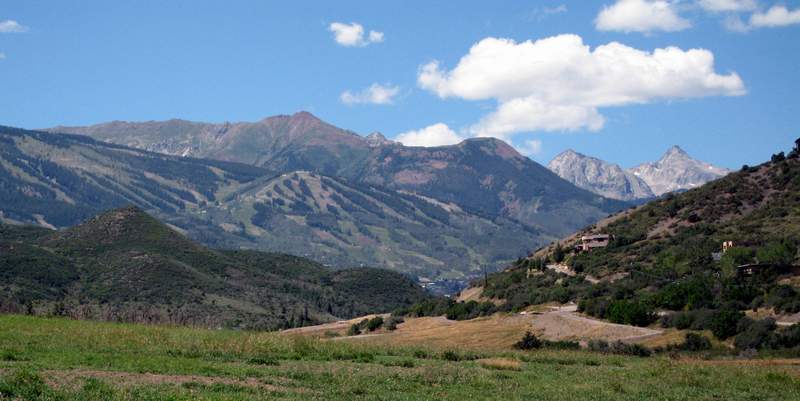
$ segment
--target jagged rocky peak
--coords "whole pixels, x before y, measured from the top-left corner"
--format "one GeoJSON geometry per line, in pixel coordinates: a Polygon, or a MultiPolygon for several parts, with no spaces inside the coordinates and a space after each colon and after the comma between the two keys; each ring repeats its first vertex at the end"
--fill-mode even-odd
{"type": "Polygon", "coordinates": [[[388,139],[381,133],[376,131],[366,136],[365,139],[370,147],[376,147],[388,145],[397,143],[396,142],[388,139]]]}
{"type": "Polygon", "coordinates": [[[693,158],[678,146],[671,146],[658,161],[637,166],[628,170],[647,183],[656,195],[660,195],[670,192],[692,189],[728,174],[731,171],[693,158]]]}
{"type": "Polygon", "coordinates": [[[606,162],[602,160],[579,153],[570,148],[558,155],[548,164],[548,168],[564,179],[579,187],[610,198],[628,201],[653,197],[653,193],[645,182],[634,175],[624,170],[618,165],[606,162]]]}

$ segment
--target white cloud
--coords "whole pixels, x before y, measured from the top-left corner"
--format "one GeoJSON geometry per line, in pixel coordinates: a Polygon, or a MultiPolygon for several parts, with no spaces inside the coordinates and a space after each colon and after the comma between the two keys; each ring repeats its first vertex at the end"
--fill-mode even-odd
{"type": "Polygon", "coordinates": [[[790,10],[783,6],[773,6],[765,12],[760,11],[753,13],[747,21],[742,20],[739,16],[729,16],[724,22],[724,26],[729,30],[739,32],[747,32],[753,29],[762,28],[767,28],[782,27],[796,24],[800,24],[800,8],[794,10],[790,10]]]}
{"type": "Polygon", "coordinates": [[[555,14],[564,13],[568,11],[568,7],[564,4],[562,4],[554,7],[544,7],[542,11],[546,14],[555,14]]]}
{"type": "Polygon", "coordinates": [[[366,37],[364,27],[360,24],[354,22],[349,24],[337,22],[334,22],[329,25],[329,31],[333,32],[335,41],[342,46],[351,47],[362,47],[370,44],[383,42],[384,38],[383,32],[373,31],[369,31],[366,37]]]}
{"type": "Polygon", "coordinates": [[[800,8],[790,11],[784,6],[773,6],[765,12],[758,12],[751,15],[749,25],[754,28],[765,27],[781,27],[796,24],[800,24],[800,8]]]}
{"type": "Polygon", "coordinates": [[[618,0],[614,5],[604,7],[595,20],[595,28],[602,31],[640,32],[647,33],[655,31],[679,31],[690,27],[691,23],[678,15],[674,2],[662,0],[618,0]]]}
{"type": "Polygon", "coordinates": [[[756,9],[758,5],[756,0],[699,0],[698,3],[703,10],[714,12],[733,12],[750,11],[756,9]]]}
{"type": "Polygon", "coordinates": [[[405,132],[398,135],[395,140],[406,146],[422,146],[426,147],[441,146],[456,144],[460,142],[464,139],[451,129],[445,123],[437,123],[419,130],[414,130],[405,132]]]}
{"type": "Polygon", "coordinates": [[[394,97],[398,94],[400,89],[398,86],[386,85],[382,85],[375,83],[367,88],[355,93],[348,90],[343,92],[340,96],[341,101],[346,104],[379,104],[383,105],[392,103],[394,97]]]}
{"type": "Polygon", "coordinates": [[[605,124],[598,108],[635,104],[667,99],[744,95],[744,83],[736,73],[721,75],[714,71],[714,55],[706,49],[683,50],[676,47],[659,48],[651,52],[640,50],[615,42],[592,48],[584,44],[580,36],[566,34],[533,41],[517,42],[509,39],[487,38],[475,44],[453,69],[447,72],[436,60],[421,67],[418,76],[418,85],[444,98],[455,97],[470,100],[495,100],[498,105],[495,111],[485,116],[468,130],[471,135],[497,137],[509,140],[516,133],[528,131],[599,130],[605,124]]]}
{"type": "Polygon", "coordinates": [[[519,147],[519,151],[524,154],[529,156],[534,155],[541,153],[542,149],[542,141],[540,140],[532,139],[524,141],[523,145],[519,147]]]}
{"type": "Polygon", "coordinates": [[[27,27],[20,24],[16,21],[12,20],[6,20],[4,21],[0,21],[0,33],[21,33],[29,31],[27,27]]]}
{"type": "Polygon", "coordinates": [[[5,53],[0,52],[0,60],[5,59],[6,57],[5,53]]]}

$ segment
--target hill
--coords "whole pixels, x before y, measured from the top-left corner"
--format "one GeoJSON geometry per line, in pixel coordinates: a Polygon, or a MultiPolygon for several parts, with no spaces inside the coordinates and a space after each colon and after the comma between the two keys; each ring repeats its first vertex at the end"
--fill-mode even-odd
{"type": "Polygon", "coordinates": [[[212,327],[223,326],[245,328],[284,328],[356,316],[375,311],[389,311],[425,298],[423,290],[401,275],[384,270],[370,269],[332,270],[304,258],[250,251],[214,251],[195,243],[135,207],[114,210],[92,218],[80,225],[61,231],[3,225],[0,231],[0,271],[4,284],[0,299],[0,310],[46,314],[67,315],[77,318],[154,323],[168,323],[212,327]]]}
{"type": "Polygon", "coordinates": [[[482,268],[493,270],[524,254],[531,245],[542,245],[553,239],[553,235],[502,216],[477,213],[458,204],[377,186],[300,171],[279,175],[259,167],[205,159],[164,155],[93,140],[84,136],[48,133],[0,127],[0,221],[17,224],[36,224],[52,228],[69,227],[105,210],[131,204],[138,206],[194,239],[208,246],[231,249],[254,249],[307,256],[324,263],[342,266],[370,266],[385,267],[434,279],[441,278],[462,279],[479,273],[482,268]]]}
{"type": "Polygon", "coordinates": [[[208,124],[174,120],[159,122],[115,122],[84,127],[55,127],[49,131],[82,134],[113,143],[177,155],[186,155],[252,164],[281,173],[302,170],[345,179],[349,182],[380,186],[395,190],[408,191],[449,203],[455,203],[466,209],[492,217],[510,218],[551,235],[562,236],[625,207],[626,203],[607,199],[571,185],[542,166],[523,156],[506,143],[490,138],[471,139],[456,145],[431,148],[406,146],[375,135],[366,138],[328,124],[307,112],[300,112],[290,116],[275,116],[253,123],[208,124]]]}
{"type": "Polygon", "coordinates": [[[661,323],[666,327],[709,329],[722,339],[736,335],[742,349],[780,346],[771,342],[775,320],[789,324],[800,321],[800,292],[798,288],[798,246],[800,239],[800,149],[796,148],[787,157],[781,152],[773,156],[771,161],[755,167],[744,166],[741,170],[692,190],[668,196],[614,216],[518,261],[506,271],[492,275],[484,282],[483,296],[504,301],[503,309],[509,310],[549,301],[576,301],[584,313],[621,323],[647,325],[656,319],[655,311],[661,311],[661,323]],[[573,251],[583,234],[610,234],[613,238],[607,247],[585,252],[573,251]],[[764,311],[756,316],[770,318],[759,322],[744,315],[764,311]],[[724,241],[733,244],[723,249],[724,241]]]}

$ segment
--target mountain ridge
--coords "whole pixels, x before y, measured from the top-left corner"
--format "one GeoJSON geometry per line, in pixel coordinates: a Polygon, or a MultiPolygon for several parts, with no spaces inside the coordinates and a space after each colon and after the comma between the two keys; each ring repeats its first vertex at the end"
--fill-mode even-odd
{"type": "Polygon", "coordinates": [[[580,187],[610,198],[630,201],[641,199],[652,198],[654,195],[649,186],[641,179],[618,165],[568,149],[555,157],[549,162],[547,167],[563,178],[580,187]]]}
{"type": "Polygon", "coordinates": [[[728,174],[730,171],[693,158],[677,145],[673,145],[657,161],[645,163],[626,169],[612,163],[568,149],[555,157],[548,163],[548,168],[566,180],[580,187],[610,198],[638,202],[671,192],[688,190],[728,174]]]}

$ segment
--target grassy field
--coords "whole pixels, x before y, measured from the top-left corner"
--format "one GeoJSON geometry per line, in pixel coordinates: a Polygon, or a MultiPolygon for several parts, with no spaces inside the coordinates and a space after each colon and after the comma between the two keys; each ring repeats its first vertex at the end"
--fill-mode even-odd
{"type": "Polygon", "coordinates": [[[667,357],[638,358],[595,354],[583,351],[481,352],[462,350],[362,344],[265,333],[103,323],[0,315],[0,399],[19,400],[334,400],[758,400],[800,400],[800,360],[719,360],[671,359],[667,357]]]}

